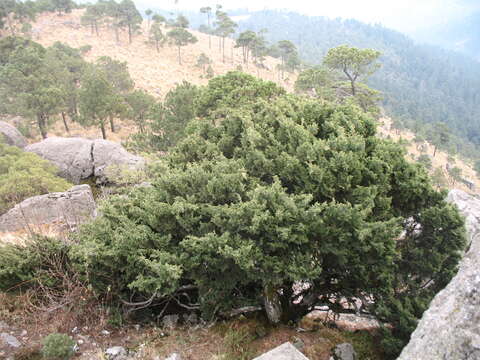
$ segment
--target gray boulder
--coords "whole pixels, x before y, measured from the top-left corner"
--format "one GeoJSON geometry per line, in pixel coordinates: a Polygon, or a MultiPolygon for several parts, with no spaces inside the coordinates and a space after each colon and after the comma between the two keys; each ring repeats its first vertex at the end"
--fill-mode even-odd
{"type": "Polygon", "coordinates": [[[175,314],[171,314],[173,315],[167,315],[162,318],[162,326],[167,329],[172,329],[176,328],[179,320],[179,315],[175,314]]]}
{"type": "Polygon", "coordinates": [[[480,359],[480,269],[478,265],[480,261],[480,200],[460,190],[452,190],[449,194],[447,200],[457,205],[461,213],[465,216],[469,242],[469,247],[461,262],[458,273],[445,288],[435,296],[412,335],[409,343],[402,352],[398,360],[426,360],[447,359],[451,360],[470,359],[480,359]]]}
{"type": "Polygon", "coordinates": [[[171,354],[166,358],[164,359],[167,360],[182,360],[181,356],[179,356],[181,355],[177,353],[173,353],[171,354]]]}
{"type": "Polygon", "coordinates": [[[93,157],[93,161],[94,175],[97,179],[97,181],[102,183],[109,182],[108,172],[108,168],[116,165],[119,166],[123,166],[132,169],[139,169],[143,167],[145,163],[144,158],[128,153],[120,144],[107,140],[94,140],[92,155],[93,157]]]}
{"type": "Polygon", "coordinates": [[[98,183],[107,183],[114,180],[109,179],[107,169],[112,166],[125,166],[132,169],[138,169],[144,166],[145,161],[142,157],[136,156],[126,151],[121,145],[111,141],[103,140],[92,140],[80,138],[69,138],[51,137],[40,142],[27,146],[25,150],[35,153],[45,159],[50,161],[58,167],[60,176],[78,185],[83,180],[95,176],[98,183]]]}
{"type": "Polygon", "coordinates": [[[25,200],[0,217],[0,232],[6,232],[15,231],[39,225],[51,224],[64,227],[65,225],[71,229],[82,223],[83,223],[96,216],[96,205],[94,201],[90,186],[86,185],[73,186],[69,191],[53,193],[32,197],[25,200]]]}
{"type": "Polygon", "coordinates": [[[0,143],[3,139],[7,145],[14,146],[21,148],[25,148],[27,146],[27,142],[24,136],[13,126],[3,121],[0,121],[0,143]]]}
{"type": "Polygon", "coordinates": [[[0,337],[1,342],[5,343],[7,346],[15,348],[19,348],[21,345],[17,338],[7,333],[2,333],[1,332],[0,337]]]}
{"type": "Polygon", "coordinates": [[[109,360],[124,360],[128,359],[128,355],[127,351],[124,347],[120,346],[113,346],[115,347],[108,348],[105,352],[106,358],[109,360]]]}
{"type": "Polygon", "coordinates": [[[252,360],[307,360],[309,359],[294,347],[291,343],[287,342],[252,360]]]}
{"type": "Polygon", "coordinates": [[[357,358],[356,352],[354,350],[353,346],[349,343],[344,343],[337,345],[334,349],[333,354],[333,358],[336,360],[356,360],[357,358]]]}
{"type": "Polygon", "coordinates": [[[56,165],[59,170],[58,175],[70,181],[75,184],[79,184],[81,180],[93,176],[94,171],[93,164],[93,140],[78,138],[68,138],[52,137],[28,146],[24,150],[34,153],[56,165]]]}

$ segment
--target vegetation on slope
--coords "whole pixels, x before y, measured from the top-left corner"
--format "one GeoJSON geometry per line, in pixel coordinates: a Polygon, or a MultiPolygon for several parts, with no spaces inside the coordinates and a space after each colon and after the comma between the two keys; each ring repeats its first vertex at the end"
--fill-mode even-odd
{"type": "MultiPolygon", "coordinates": [[[[416,130],[423,124],[443,122],[457,135],[476,145],[480,144],[480,122],[476,115],[480,110],[480,64],[474,61],[451,52],[424,45],[419,45],[400,33],[378,26],[367,25],[355,20],[329,19],[322,17],[309,17],[294,13],[269,10],[251,13],[248,19],[239,23],[240,30],[246,29],[259,30],[265,28],[269,30],[266,34],[267,38],[272,41],[287,39],[292,41],[297,45],[302,58],[312,64],[320,64],[328,49],[344,44],[365,48],[372,48],[382,52],[382,68],[369,80],[368,84],[381,91],[384,95],[383,105],[387,111],[416,130]]],[[[470,155],[476,155],[475,150],[463,141],[456,141],[456,150],[470,155]]]]}
{"type": "Polygon", "coordinates": [[[454,273],[465,241],[463,223],[455,208],[445,203],[443,194],[433,189],[426,173],[420,166],[407,163],[398,145],[376,138],[374,123],[355,106],[322,105],[314,101],[283,94],[282,89],[240,73],[231,73],[212,80],[198,101],[199,120],[190,124],[190,135],[177,146],[158,169],[151,188],[138,189],[127,198],[114,196],[102,210],[102,216],[82,229],[72,253],[79,269],[100,295],[121,303],[127,299],[132,306],[160,308],[175,304],[181,307],[199,310],[206,319],[242,306],[262,305],[267,301],[277,306],[280,319],[269,313],[271,321],[296,319],[320,303],[334,307],[340,297],[364,299],[365,308],[393,324],[396,338],[389,338],[388,347],[392,353],[399,351],[434,294],[446,285],[454,273]],[[299,281],[304,283],[301,302],[292,285],[299,281]]]}
{"type": "Polygon", "coordinates": [[[60,178],[55,175],[57,170],[53,165],[35,154],[26,152],[15,147],[6,145],[0,142],[0,215],[18,203],[29,197],[54,192],[65,191],[71,186],[68,182],[60,178]]]}

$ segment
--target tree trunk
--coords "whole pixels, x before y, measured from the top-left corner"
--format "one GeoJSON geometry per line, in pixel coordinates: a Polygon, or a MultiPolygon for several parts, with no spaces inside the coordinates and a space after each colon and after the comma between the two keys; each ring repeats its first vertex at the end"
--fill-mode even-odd
{"type": "Polygon", "coordinates": [[[112,134],[113,133],[115,133],[115,129],[113,116],[110,115],[109,118],[110,126],[112,134]]]}
{"type": "Polygon", "coordinates": [[[352,95],[355,96],[356,96],[356,92],[355,83],[352,79],[351,81],[351,85],[352,95]]]}
{"type": "Polygon", "coordinates": [[[225,63],[225,37],[223,37],[222,40],[222,62],[225,63]]]}
{"type": "Polygon", "coordinates": [[[99,36],[98,25],[98,24],[95,20],[95,31],[97,36],[99,36]]]}
{"type": "Polygon", "coordinates": [[[179,64],[182,65],[181,58],[181,48],[182,47],[178,46],[178,56],[179,64]]]}
{"type": "Polygon", "coordinates": [[[435,157],[437,149],[437,147],[435,144],[434,148],[433,157],[435,157]]]}
{"type": "Polygon", "coordinates": [[[46,127],[45,116],[42,114],[37,114],[37,122],[42,138],[45,139],[47,138],[47,134],[46,127]]]}
{"type": "Polygon", "coordinates": [[[160,41],[156,40],[156,49],[159,54],[159,42],[160,41]]]}
{"type": "Polygon", "coordinates": [[[66,116],[65,112],[61,112],[61,114],[63,122],[65,129],[67,132],[68,134],[69,132],[69,128],[66,120],[66,116]]]}
{"type": "Polygon", "coordinates": [[[132,26],[130,23],[128,26],[129,43],[130,45],[132,42],[132,26]]]}
{"type": "Polygon", "coordinates": [[[118,44],[120,42],[119,37],[119,33],[118,28],[115,24],[114,27],[115,33],[116,43],[118,44]]]}
{"type": "Polygon", "coordinates": [[[268,284],[264,286],[263,293],[264,306],[267,316],[268,320],[273,324],[278,324],[282,317],[282,306],[281,302],[280,297],[275,286],[271,285],[272,284],[268,284]]]}
{"type": "Polygon", "coordinates": [[[106,132],[104,123],[103,121],[100,125],[103,139],[107,139],[106,134],[106,132]]]}
{"type": "MultiPolygon", "coordinates": [[[[209,32],[210,32],[210,15],[211,14],[207,13],[207,19],[209,32]]],[[[209,33],[209,49],[211,49],[211,34],[209,33]]]]}
{"type": "MultiPolygon", "coordinates": [[[[72,114],[76,116],[78,115],[78,107],[76,98],[73,99],[72,114]]],[[[73,116],[71,116],[71,120],[74,122],[75,120],[73,116]]]]}

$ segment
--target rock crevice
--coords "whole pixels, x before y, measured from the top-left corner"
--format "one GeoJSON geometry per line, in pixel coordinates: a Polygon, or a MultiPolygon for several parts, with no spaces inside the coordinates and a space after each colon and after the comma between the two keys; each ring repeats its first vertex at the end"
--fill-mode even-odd
{"type": "Polygon", "coordinates": [[[25,150],[34,153],[56,165],[59,170],[58,175],[78,185],[83,180],[93,177],[96,177],[98,183],[107,183],[111,180],[105,170],[112,165],[117,165],[126,166],[130,168],[139,168],[143,167],[145,162],[143,158],[134,155],[128,152],[119,144],[105,140],[92,140],[80,138],[66,138],[52,137],[26,147],[25,150]]]}

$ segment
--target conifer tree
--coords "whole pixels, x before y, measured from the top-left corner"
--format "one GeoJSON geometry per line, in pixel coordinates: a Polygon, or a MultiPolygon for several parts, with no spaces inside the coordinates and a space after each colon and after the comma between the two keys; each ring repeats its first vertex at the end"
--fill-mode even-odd
{"type": "Polygon", "coordinates": [[[220,46],[222,53],[222,61],[225,62],[225,38],[231,35],[235,32],[235,29],[238,25],[230,18],[226,12],[221,11],[221,7],[217,8],[216,15],[216,33],[220,38],[220,46]]]}
{"type": "Polygon", "coordinates": [[[102,71],[109,83],[112,87],[117,99],[116,103],[112,111],[109,115],[110,128],[112,132],[115,132],[114,118],[125,114],[127,110],[123,98],[133,89],[134,83],[129,74],[126,62],[115,60],[107,56],[104,56],[97,59],[97,68],[102,71]]]}
{"type": "Polygon", "coordinates": [[[167,33],[167,35],[170,39],[171,43],[177,46],[178,52],[178,60],[180,65],[182,65],[181,48],[189,44],[197,43],[198,39],[187,30],[181,27],[176,27],[167,33]]]}
{"type": "Polygon", "coordinates": [[[152,108],[156,102],[154,97],[142,90],[135,90],[127,95],[126,96],[126,101],[129,106],[129,110],[128,112],[129,116],[135,123],[138,127],[140,132],[143,133],[146,131],[147,121],[152,108]]]}
{"type": "Polygon", "coordinates": [[[354,97],[356,94],[356,81],[361,78],[365,78],[375,72],[380,66],[376,61],[381,54],[380,52],[372,49],[360,49],[355,47],[351,47],[347,45],[343,45],[330,49],[322,62],[328,67],[340,71],[348,80],[350,82],[351,92],[354,97]]]}
{"type": "Polygon", "coordinates": [[[160,22],[154,21],[150,28],[149,37],[150,42],[155,44],[155,49],[156,47],[157,52],[160,52],[160,48],[164,45],[167,39],[165,35],[163,34],[162,27],[160,22]]]}
{"type": "Polygon", "coordinates": [[[122,0],[119,5],[120,25],[122,27],[126,27],[128,32],[129,43],[132,43],[132,39],[134,35],[139,29],[143,19],[140,13],[137,9],[133,1],[131,0],[122,0]]]}
{"type": "Polygon", "coordinates": [[[101,131],[103,140],[107,138],[106,129],[107,122],[110,116],[116,112],[116,106],[118,106],[119,98],[115,92],[112,85],[109,82],[106,75],[96,67],[92,66],[88,70],[83,78],[79,95],[79,106],[82,123],[87,126],[98,126],[101,131]]]}
{"type": "Polygon", "coordinates": [[[0,71],[0,93],[3,105],[7,113],[16,114],[35,119],[40,133],[43,138],[47,138],[47,129],[49,122],[54,120],[53,116],[59,113],[63,103],[61,86],[55,76],[56,70],[54,64],[46,60],[46,50],[41,45],[31,42],[18,41],[14,38],[6,38],[0,45],[0,49],[5,45],[4,61],[0,71]]]}
{"type": "Polygon", "coordinates": [[[212,8],[209,6],[205,7],[200,8],[200,12],[207,15],[207,24],[209,43],[209,49],[211,49],[211,22],[212,8]]]}

